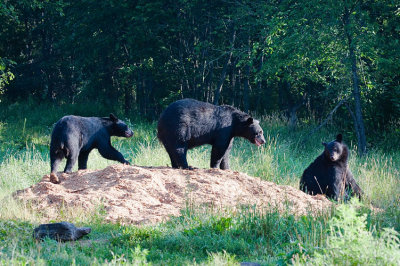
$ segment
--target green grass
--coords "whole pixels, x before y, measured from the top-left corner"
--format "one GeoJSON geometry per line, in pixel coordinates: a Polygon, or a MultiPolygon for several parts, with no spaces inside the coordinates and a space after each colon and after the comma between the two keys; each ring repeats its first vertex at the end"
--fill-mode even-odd
{"type": "MultiPolygon", "coordinates": [[[[106,116],[110,110],[95,111],[88,106],[59,106],[45,105],[39,106],[16,104],[8,106],[0,106],[0,264],[50,264],[59,265],[82,264],[141,264],[145,263],[177,265],[195,264],[214,265],[234,265],[240,262],[249,261],[265,264],[282,264],[291,263],[293,258],[298,258],[297,263],[306,263],[299,258],[319,258],[320,251],[330,252],[329,232],[335,213],[319,217],[304,216],[299,218],[274,212],[257,212],[249,209],[233,212],[217,213],[204,207],[187,205],[181,216],[155,226],[123,226],[103,222],[104,211],[101,205],[95,212],[89,214],[77,210],[73,213],[67,210],[60,215],[66,220],[80,225],[91,226],[93,231],[81,241],[74,243],[58,243],[49,239],[39,243],[32,239],[32,229],[39,224],[40,216],[29,208],[13,200],[10,196],[15,191],[37,183],[50,169],[48,150],[52,125],[65,114],[94,115],[106,116]]],[[[242,139],[236,139],[231,155],[231,168],[275,183],[297,187],[302,172],[322,151],[321,141],[333,140],[338,131],[331,125],[304,141],[315,124],[306,121],[294,131],[290,129],[284,119],[276,115],[261,117],[267,143],[261,149],[242,139]]],[[[389,226],[400,232],[400,150],[387,152],[378,145],[373,147],[365,157],[357,158],[354,140],[349,140],[344,137],[351,150],[350,167],[357,181],[366,194],[365,205],[378,207],[383,211],[375,215],[368,207],[359,208],[358,217],[365,217],[366,229],[375,237],[379,237],[384,228],[389,226]]],[[[156,122],[143,122],[133,118],[125,119],[136,133],[131,139],[113,138],[112,143],[132,164],[144,166],[163,166],[171,165],[167,154],[156,138],[156,122]]],[[[189,151],[188,160],[190,165],[201,168],[209,168],[210,147],[205,146],[189,151]]],[[[90,154],[88,165],[89,169],[101,169],[116,162],[105,160],[95,151],[90,154]]]]}
{"type": "Polygon", "coordinates": [[[338,207],[337,217],[333,217],[329,223],[329,228],[324,249],[318,250],[311,257],[305,254],[297,254],[294,259],[295,264],[324,265],[399,265],[400,261],[400,234],[392,228],[384,228],[379,234],[373,229],[368,229],[366,220],[367,216],[366,214],[359,216],[356,210],[358,203],[354,198],[350,205],[342,205],[338,207]]]}
{"type": "Polygon", "coordinates": [[[297,220],[292,216],[282,216],[276,212],[259,213],[253,210],[244,210],[238,214],[234,214],[227,212],[222,215],[211,214],[209,210],[199,210],[195,209],[184,210],[181,216],[159,225],[139,227],[133,226],[125,226],[101,223],[99,216],[84,222],[91,225],[93,232],[82,240],[75,243],[59,243],[49,239],[42,242],[37,242],[31,238],[31,234],[34,227],[34,223],[10,220],[6,221],[0,221],[0,239],[2,243],[0,250],[0,257],[17,263],[45,261],[59,265],[75,263],[80,264],[114,262],[120,261],[133,262],[146,253],[145,260],[155,264],[165,264],[178,265],[195,263],[205,263],[214,257],[229,259],[236,262],[243,261],[256,261],[262,263],[280,263],[288,262],[291,258],[292,253],[298,252],[299,243],[303,243],[303,248],[313,250],[315,246],[320,246],[323,240],[322,233],[326,223],[326,217],[311,218],[306,216],[297,220]]]}

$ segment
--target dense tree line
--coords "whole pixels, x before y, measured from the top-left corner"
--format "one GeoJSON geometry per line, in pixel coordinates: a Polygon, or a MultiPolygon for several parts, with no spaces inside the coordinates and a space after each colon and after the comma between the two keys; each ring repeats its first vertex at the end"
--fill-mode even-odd
{"type": "Polygon", "coordinates": [[[333,110],[342,110],[340,115],[354,127],[357,137],[360,153],[364,153],[366,148],[366,131],[384,128],[400,117],[400,8],[398,1],[360,0],[310,0],[306,1],[274,0],[197,0],[153,1],[105,0],[54,1],[6,0],[0,3],[0,85],[1,99],[9,101],[22,101],[30,98],[37,101],[50,101],[58,103],[77,103],[87,100],[108,106],[121,106],[127,115],[133,112],[154,119],[167,104],[176,99],[190,97],[217,104],[231,104],[242,109],[261,113],[282,112],[286,114],[292,126],[296,125],[298,117],[314,116],[321,120],[333,110]]]}

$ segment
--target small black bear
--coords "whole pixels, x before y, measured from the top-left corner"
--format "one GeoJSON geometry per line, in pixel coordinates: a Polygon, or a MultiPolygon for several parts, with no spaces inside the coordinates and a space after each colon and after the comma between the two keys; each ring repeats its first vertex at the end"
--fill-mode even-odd
{"type": "Polygon", "coordinates": [[[111,136],[127,137],[131,137],[133,133],[124,122],[120,120],[114,115],[110,114],[109,118],[91,117],[83,117],[70,115],[62,117],[55,125],[51,136],[50,151],[51,169],[50,180],[54,183],[60,183],[56,174],[58,166],[63,158],[68,159],[64,171],[69,174],[78,159],[78,169],[86,169],[88,157],[92,149],[97,148],[101,155],[106,159],[118,161],[122,163],[129,164],[124,158],[122,154],[112,147],[110,139],[111,136]]]}
{"type": "Polygon", "coordinates": [[[158,124],[158,138],[163,144],[171,160],[171,164],[173,168],[189,169],[186,157],[187,150],[204,144],[212,144],[211,164],[211,168],[229,169],[229,155],[232,145],[234,137],[242,137],[259,146],[265,143],[263,131],[258,122],[249,115],[234,108],[226,105],[218,106],[192,99],[183,99],[170,104],[161,115],[158,124]]]}
{"type": "Polygon", "coordinates": [[[319,194],[324,194],[329,198],[336,200],[350,198],[354,193],[361,199],[363,192],[354,179],[353,175],[348,167],[349,148],[342,142],[342,135],[338,134],[335,140],[328,143],[322,143],[325,147],[324,152],[319,156],[315,160],[304,172],[300,181],[300,189],[307,193],[312,195],[319,194]]]}

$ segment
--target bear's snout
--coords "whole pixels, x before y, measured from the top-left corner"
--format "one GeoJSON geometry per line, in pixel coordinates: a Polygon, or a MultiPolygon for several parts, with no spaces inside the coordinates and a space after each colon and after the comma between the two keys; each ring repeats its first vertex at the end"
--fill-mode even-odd
{"type": "Polygon", "coordinates": [[[133,136],[133,131],[131,130],[127,130],[129,131],[125,131],[125,137],[127,137],[128,138],[133,136]]]}
{"type": "Polygon", "coordinates": [[[263,136],[259,137],[256,137],[254,140],[254,141],[257,146],[260,146],[264,144],[265,142],[265,140],[263,136]]]}
{"type": "Polygon", "coordinates": [[[336,154],[331,154],[330,156],[330,160],[333,161],[333,162],[338,160],[340,156],[338,155],[340,154],[334,153],[336,154]]]}

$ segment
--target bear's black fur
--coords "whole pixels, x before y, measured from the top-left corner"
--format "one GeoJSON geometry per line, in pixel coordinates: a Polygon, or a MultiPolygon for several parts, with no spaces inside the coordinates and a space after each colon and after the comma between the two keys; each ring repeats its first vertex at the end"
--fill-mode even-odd
{"type": "Polygon", "coordinates": [[[229,169],[229,155],[232,145],[234,137],[242,137],[259,146],[265,143],[263,131],[258,122],[249,115],[230,106],[218,106],[192,99],[183,99],[170,104],[161,115],[158,124],[158,138],[163,144],[170,157],[172,167],[187,169],[189,168],[186,157],[187,150],[204,144],[212,144],[211,164],[211,168],[229,169]]]}
{"type": "Polygon", "coordinates": [[[129,164],[124,158],[122,154],[112,147],[110,139],[111,136],[127,137],[131,137],[133,133],[124,122],[120,120],[111,113],[109,118],[91,117],[83,117],[70,115],[62,117],[55,125],[51,137],[50,149],[51,171],[50,180],[54,183],[59,183],[56,173],[59,164],[64,157],[67,161],[64,172],[69,174],[78,159],[78,169],[86,169],[88,157],[92,149],[97,148],[101,155],[106,159],[118,161],[122,163],[129,164]]]}
{"type": "Polygon", "coordinates": [[[361,199],[363,192],[357,184],[348,166],[349,149],[342,141],[342,136],[340,133],[333,142],[323,143],[325,147],[324,152],[319,156],[315,160],[304,172],[300,181],[300,189],[307,193],[312,195],[319,194],[324,194],[329,198],[336,200],[350,198],[352,194],[356,194],[361,199]]]}

